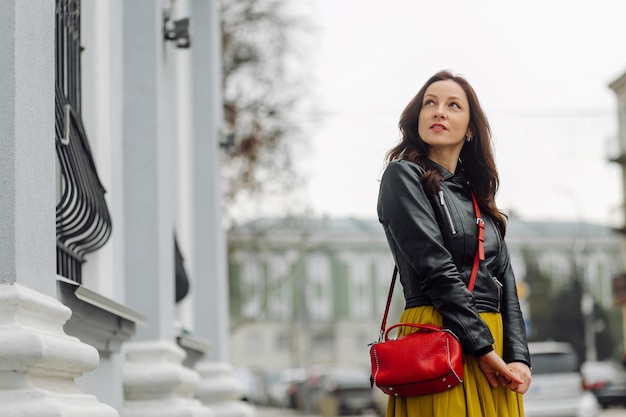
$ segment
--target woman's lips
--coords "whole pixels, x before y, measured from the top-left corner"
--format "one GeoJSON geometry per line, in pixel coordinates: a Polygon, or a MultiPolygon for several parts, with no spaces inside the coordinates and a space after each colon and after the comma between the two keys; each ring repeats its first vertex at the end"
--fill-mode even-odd
{"type": "Polygon", "coordinates": [[[447,130],[447,129],[444,125],[440,124],[434,124],[430,126],[430,129],[434,131],[438,131],[439,132],[447,130]]]}

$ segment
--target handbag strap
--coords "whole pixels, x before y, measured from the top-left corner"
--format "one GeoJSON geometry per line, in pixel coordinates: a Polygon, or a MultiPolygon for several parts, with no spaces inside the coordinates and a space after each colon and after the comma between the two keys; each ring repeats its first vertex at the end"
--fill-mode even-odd
{"type": "MultiPolygon", "coordinates": [[[[474,287],[478,268],[480,261],[485,259],[484,250],[484,232],[485,226],[480,214],[480,210],[477,201],[473,192],[471,194],[474,207],[475,210],[476,222],[478,226],[478,241],[476,253],[468,285],[468,289],[471,293],[474,287]]],[[[384,336],[387,318],[389,311],[394,288],[398,272],[397,266],[394,266],[394,270],[385,309],[380,331],[379,341],[382,341],[384,336]]]]}

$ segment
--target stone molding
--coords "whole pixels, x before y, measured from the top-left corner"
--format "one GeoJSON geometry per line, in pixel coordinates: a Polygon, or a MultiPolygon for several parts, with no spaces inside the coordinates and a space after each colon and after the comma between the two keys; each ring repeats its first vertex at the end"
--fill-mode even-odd
{"type": "Polygon", "coordinates": [[[185,352],[173,342],[162,340],[133,342],[124,344],[124,349],[126,360],[124,367],[124,393],[125,397],[123,417],[215,417],[214,413],[192,396],[201,380],[198,373],[181,365],[185,357],[185,352]]]}
{"type": "Polygon", "coordinates": [[[72,310],[72,315],[63,328],[68,334],[78,337],[84,342],[96,348],[101,353],[115,353],[119,352],[123,343],[129,341],[135,333],[137,324],[145,324],[146,318],[130,309],[91,291],[79,284],[57,275],[57,291],[60,301],[72,310]]]}
{"type": "Polygon", "coordinates": [[[0,415],[51,417],[119,417],[118,411],[107,405],[99,402],[95,396],[83,393],[75,386],[74,379],[96,368],[99,361],[98,351],[74,337],[66,335],[63,330],[63,326],[70,316],[72,311],[57,300],[16,283],[0,285],[0,368],[0,415]]]}
{"type": "Polygon", "coordinates": [[[196,397],[205,405],[211,408],[217,417],[257,417],[257,412],[253,407],[241,400],[244,393],[244,388],[242,383],[234,377],[232,367],[229,363],[223,362],[199,362],[195,368],[200,375],[201,381],[196,392],[196,397]]]}

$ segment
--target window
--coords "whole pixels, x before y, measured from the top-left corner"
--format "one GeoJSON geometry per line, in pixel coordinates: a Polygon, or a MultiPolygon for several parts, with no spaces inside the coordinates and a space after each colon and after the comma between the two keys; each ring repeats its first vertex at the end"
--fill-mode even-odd
{"type": "Polygon", "coordinates": [[[242,297],[241,312],[244,318],[258,318],[261,313],[261,281],[262,277],[261,270],[258,259],[254,258],[246,259],[242,266],[241,281],[241,293],[242,297]]]}
{"type": "Polygon", "coordinates": [[[291,316],[291,302],[292,292],[291,283],[290,266],[285,256],[280,256],[276,255],[269,258],[268,265],[268,311],[270,318],[280,320],[288,320],[291,316]]]}
{"type": "Polygon", "coordinates": [[[364,254],[359,254],[356,262],[350,262],[349,280],[350,284],[349,291],[351,295],[350,310],[350,314],[351,318],[360,319],[365,319],[370,317],[371,313],[371,304],[370,265],[369,258],[364,254]]]}
{"type": "Polygon", "coordinates": [[[255,332],[250,332],[247,337],[245,343],[245,348],[247,353],[255,355],[259,355],[263,353],[263,338],[261,333],[255,332]]]}
{"type": "Polygon", "coordinates": [[[317,355],[324,355],[333,352],[334,343],[334,339],[332,334],[326,333],[321,333],[313,335],[311,342],[311,348],[313,352],[317,355]]]}
{"type": "Polygon", "coordinates": [[[289,335],[285,333],[280,333],[276,336],[275,343],[275,351],[278,352],[287,352],[289,351],[290,341],[289,335]]]}
{"type": "Polygon", "coordinates": [[[306,258],[306,269],[307,279],[306,302],[311,318],[322,321],[330,320],[332,315],[332,301],[331,274],[329,260],[325,255],[319,254],[313,254],[306,258]]]}

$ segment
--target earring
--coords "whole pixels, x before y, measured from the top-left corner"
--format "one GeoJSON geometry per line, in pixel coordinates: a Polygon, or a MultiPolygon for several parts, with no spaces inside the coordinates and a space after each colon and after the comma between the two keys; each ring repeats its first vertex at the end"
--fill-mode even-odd
{"type": "Polygon", "coordinates": [[[466,142],[471,142],[472,140],[472,136],[467,136],[466,138],[466,142]]]}

